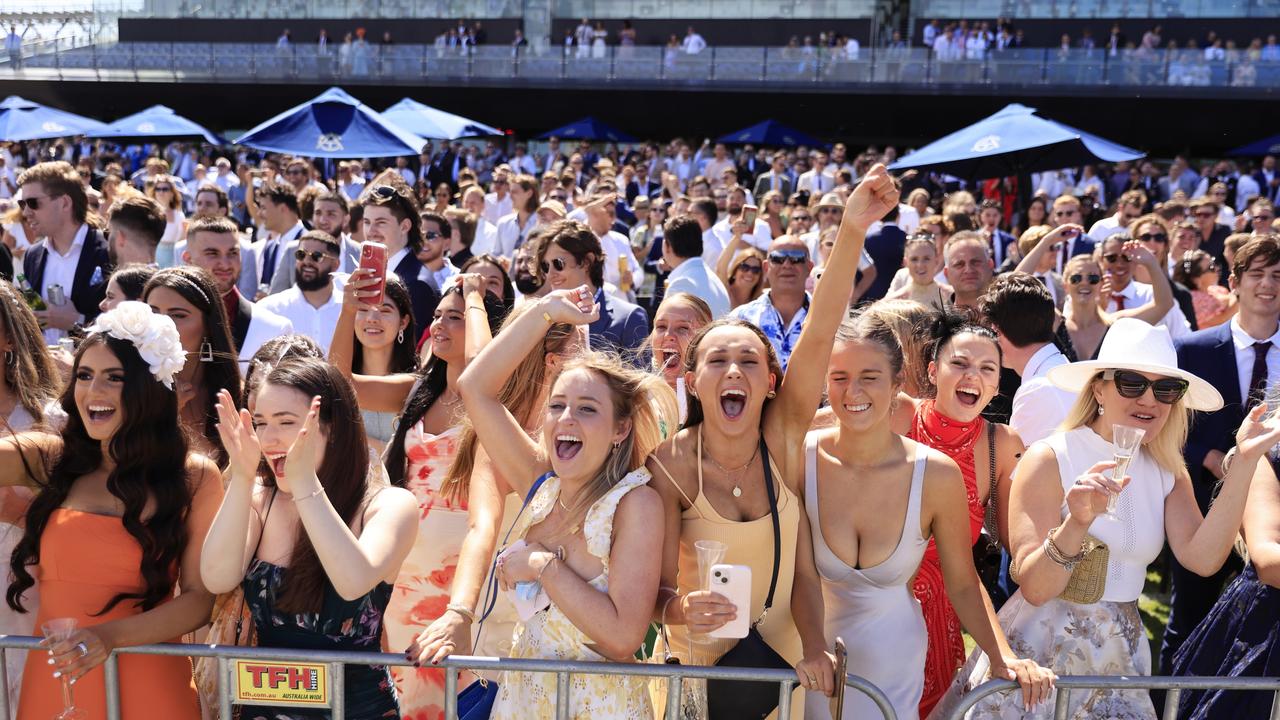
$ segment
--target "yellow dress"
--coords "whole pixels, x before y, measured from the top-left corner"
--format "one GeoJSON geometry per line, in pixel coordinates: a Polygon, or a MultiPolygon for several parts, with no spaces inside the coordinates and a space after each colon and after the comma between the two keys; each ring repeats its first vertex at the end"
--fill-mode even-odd
{"type": "MultiPolygon", "coordinates": [[[[576,720],[651,720],[654,716],[645,678],[574,674],[569,683],[569,718],[576,720]]],[[[568,620],[561,610],[553,604],[527,622],[517,624],[510,657],[578,661],[608,662],[589,648],[590,639],[568,620]]],[[[522,720],[556,717],[556,674],[504,672],[499,681],[499,691],[491,715],[492,720],[522,720]]],[[[614,512],[620,500],[634,488],[648,483],[651,475],[642,468],[627,475],[588,509],[583,528],[588,551],[603,562],[604,571],[588,583],[601,592],[607,592],[614,512]]],[[[512,532],[512,538],[522,538],[531,526],[545,519],[554,507],[560,491],[559,479],[553,476],[544,482],[512,532]]]]}

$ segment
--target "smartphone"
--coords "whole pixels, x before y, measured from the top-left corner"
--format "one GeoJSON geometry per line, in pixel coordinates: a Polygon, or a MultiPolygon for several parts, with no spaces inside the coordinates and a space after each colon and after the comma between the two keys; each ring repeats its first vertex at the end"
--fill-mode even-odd
{"type": "Polygon", "coordinates": [[[758,208],[753,205],[745,205],[743,209],[743,222],[747,224],[748,226],[753,228],[757,218],[758,212],[758,208]]]}
{"type": "Polygon", "coordinates": [[[723,638],[742,638],[747,636],[750,624],[751,596],[751,567],[743,565],[716,564],[712,567],[709,590],[725,597],[736,606],[736,618],[723,626],[709,633],[710,637],[723,638]]]}
{"type": "Polygon", "coordinates": [[[366,240],[361,246],[360,268],[373,270],[380,282],[376,289],[378,293],[376,297],[371,296],[362,299],[363,302],[379,307],[384,301],[388,254],[387,247],[381,243],[366,240]]]}

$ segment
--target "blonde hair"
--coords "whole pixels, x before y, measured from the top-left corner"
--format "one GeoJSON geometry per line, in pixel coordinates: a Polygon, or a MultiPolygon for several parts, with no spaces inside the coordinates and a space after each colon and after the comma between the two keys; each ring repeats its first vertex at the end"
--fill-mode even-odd
{"type": "Polygon", "coordinates": [[[631,420],[631,430],[610,454],[596,476],[579,490],[566,507],[565,527],[571,527],[585,516],[590,507],[629,473],[643,467],[650,454],[664,441],[667,428],[675,427],[679,418],[674,392],[660,376],[639,370],[623,362],[617,354],[589,352],[569,362],[560,376],[579,370],[585,371],[604,381],[609,389],[615,422],[626,419],[631,420]]]}
{"type": "Polygon", "coordinates": [[[176,210],[181,208],[180,194],[176,182],[177,178],[167,174],[160,174],[146,184],[146,196],[156,201],[155,190],[155,184],[167,183],[171,189],[170,194],[169,204],[163,208],[167,211],[170,210],[176,210]]]}
{"type": "Polygon", "coordinates": [[[1024,257],[1031,252],[1044,236],[1051,232],[1052,228],[1047,225],[1036,225],[1029,228],[1022,233],[1017,242],[1019,253],[1021,253],[1024,257]]]}
{"type": "Polygon", "coordinates": [[[906,299],[878,300],[861,314],[862,322],[879,322],[890,327],[896,336],[903,353],[904,363],[900,378],[904,391],[914,390],[918,398],[932,385],[928,380],[927,367],[928,363],[925,357],[925,339],[920,331],[934,312],[932,308],[914,300],[906,299]]]}
{"type": "MultiPolygon", "coordinates": [[[[573,325],[558,323],[551,326],[541,344],[528,353],[506,380],[498,393],[497,398],[523,426],[535,413],[535,404],[547,384],[553,380],[549,375],[545,357],[549,353],[561,354],[577,333],[573,325]]],[[[475,428],[468,416],[463,416],[454,458],[441,485],[441,494],[452,502],[466,501],[469,494],[471,476],[474,468],[476,451],[479,447],[475,428]]],[[[502,324],[507,328],[534,305],[525,304],[514,309],[502,324]]]]}
{"type": "MultiPolygon", "coordinates": [[[[1160,467],[1178,476],[1187,473],[1183,452],[1189,430],[1191,411],[1186,408],[1185,399],[1181,399],[1170,408],[1168,419],[1155,437],[1144,443],[1144,448],[1160,467]]],[[[1099,383],[1106,382],[1103,378],[1103,371],[1098,371],[1080,392],[1074,405],[1059,429],[1063,432],[1090,425],[1097,419],[1100,406],[1093,391],[1099,383]]]]}

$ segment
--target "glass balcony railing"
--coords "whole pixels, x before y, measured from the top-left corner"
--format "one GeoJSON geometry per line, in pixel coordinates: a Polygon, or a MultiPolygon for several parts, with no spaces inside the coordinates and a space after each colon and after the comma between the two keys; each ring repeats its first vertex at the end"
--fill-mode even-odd
{"type": "Polygon", "coordinates": [[[959,19],[992,18],[1005,17],[1023,19],[1088,18],[1239,18],[1250,17],[1280,19],[1280,0],[912,0],[911,13],[917,18],[959,19]]]}

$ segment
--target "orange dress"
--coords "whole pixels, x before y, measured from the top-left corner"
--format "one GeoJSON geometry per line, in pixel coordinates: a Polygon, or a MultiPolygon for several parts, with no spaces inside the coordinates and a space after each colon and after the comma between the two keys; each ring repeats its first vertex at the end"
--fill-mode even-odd
{"type": "MultiPolygon", "coordinates": [[[[47,619],[75,618],[81,628],[136,615],[141,611],[132,600],[121,601],[104,615],[93,617],[119,592],[140,592],[146,587],[140,573],[141,549],[117,517],[60,508],[52,513],[41,537],[40,561],[35,573],[40,593],[40,605],[35,624],[37,631],[47,619]]],[[[164,718],[168,720],[201,720],[190,658],[135,655],[123,655],[119,656],[121,709],[123,718],[164,718]]],[[[63,709],[61,681],[54,678],[45,652],[30,652],[24,670],[18,720],[48,720],[63,709]]],[[[104,671],[100,664],[80,679],[73,688],[76,707],[84,711],[88,720],[106,719],[104,671]]]]}

